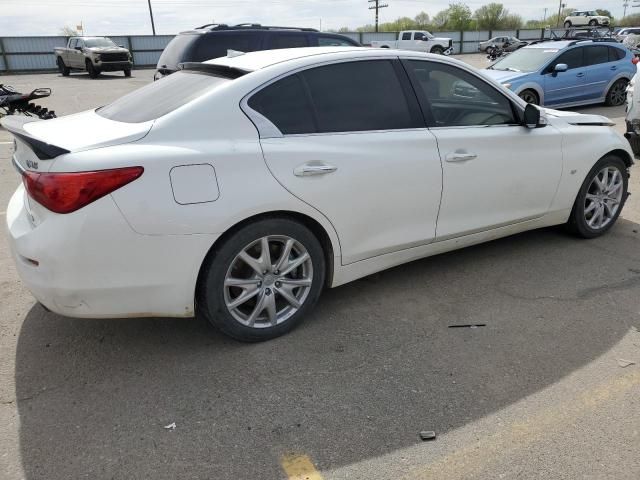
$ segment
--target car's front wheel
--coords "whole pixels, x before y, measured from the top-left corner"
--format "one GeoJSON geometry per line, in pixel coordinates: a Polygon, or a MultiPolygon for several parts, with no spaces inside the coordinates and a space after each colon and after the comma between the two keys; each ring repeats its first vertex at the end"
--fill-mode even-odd
{"type": "Polygon", "coordinates": [[[100,75],[100,71],[96,69],[91,60],[87,59],[85,63],[86,69],[88,73],[91,78],[96,78],[100,75]]]}
{"type": "Polygon", "coordinates": [[[620,79],[613,84],[607,93],[605,103],[608,106],[619,106],[623,104],[626,100],[626,90],[629,82],[625,79],[620,79]]]}
{"type": "Polygon", "coordinates": [[[596,19],[592,19],[594,20],[589,21],[589,25],[592,26],[596,26],[598,25],[598,21],[596,19]]]}
{"type": "Polygon", "coordinates": [[[620,214],[628,195],[628,168],[622,159],[614,155],[607,155],[597,162],[588,174],[579,191],[574,204],[568,224],[569,229],[575,234],[584,238],[592,238],[602,235],[612,227],[620,214]]]}
{"type": "Polygon", "coordinates": [[[570,28],[572,25],[573,24],[569,21],[567,21],[564,23],[564,27],[566,28],[570,28]]]}
{"type": "Polygon", "coordinates": [[[535,105],[539,105],[540,104],[540,100],[537,93],[531,89],[527,89],[519,93],[520,98],[522,98],[525,102],[530,103],[535,105]]]}
{"type": "Polygon", "coordinates": [[[322,290],[325,277],[325,258],[321,244],[312,232],[302,224],[285,218],[268,218],[245,226],[231,235],[209,254],[201,274],[197,294],[197,308],[214,326],[235,339],[250,342],[266,340],[285,334],[301,322],[315,304],[322,290]]]}

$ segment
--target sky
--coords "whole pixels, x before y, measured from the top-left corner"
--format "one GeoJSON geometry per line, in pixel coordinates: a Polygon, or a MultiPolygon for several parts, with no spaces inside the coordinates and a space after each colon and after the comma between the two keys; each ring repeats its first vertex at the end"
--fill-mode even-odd
{"type": "MultiPolygon", "coordinates": [[[[212,22],[231,24],[250,22],[271,25],[337,29],[344,26],[354,28],[374,21],[373,11],[368,10],[369,3],[365,0],[151,0],[157,34],[172,34],[212,22]]],[[[0,36],[26,36],[57,35],[65,25],[74,27],[82,21],[86,35],[130,35],[152,34],[147,0],[0,0],[0,36]]],[[[383,0],[390,6],[380,10],[380,22],[390,21],[402,16],[412,17],[424,10],[431,16],[448,7],[448,0],[383,0]]],[[[558,11],[557,1],[503,0],[503,4],[512,13],[520,14],[524,19],[542,19],[546,6],[548,15],[558,11]]],[[[616,17],[621,18],[623,10],[623,0],[563,0],[569,8],[582,9],[607,8],[616,17]]],[[[473,11],[483,4],[498,0],[467,0],[467,4],[473,11]]],[[[640,11],[629,8],[627,13],[635,13],[640,11]]]]}

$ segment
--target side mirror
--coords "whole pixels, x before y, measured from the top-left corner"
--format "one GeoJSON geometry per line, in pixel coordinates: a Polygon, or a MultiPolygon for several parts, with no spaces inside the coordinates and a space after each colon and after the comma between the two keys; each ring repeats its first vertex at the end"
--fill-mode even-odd
{"type": "Polygon", "coordinates": [[[553,71],[557,73],[560,72],[566,72],[568,69],[568,65],[563,63],[559,63],[561,64],[556,64],[553,70],[553,71]]]}
{"type": "Polygon", "coordinates": [[[524,111],[524,115],[523,122],[524,126],[530,129],[539,128],[546,125],[540,121],[541,117],[540,111],[535,105],[531,104],[527,104],[524,111]]]}
{"type": "Polygon", "coordinates": [[[76,46],[75,49],[79,51],[82,51],[82,47],[78,46],[76,46]]]}

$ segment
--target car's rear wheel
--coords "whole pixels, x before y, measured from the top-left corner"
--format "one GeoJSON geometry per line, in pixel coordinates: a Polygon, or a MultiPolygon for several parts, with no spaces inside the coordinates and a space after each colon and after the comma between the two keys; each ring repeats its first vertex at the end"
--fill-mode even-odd
{"type": "Polygon", "coordinates": [[[628,195],[628,168],[622,159],[614,155],[607,155],[598,161],[590,171],[584,181],[577,195],[568,224],[569,229],[575,234],[584,238],[592,238],[602,235],[612,227],[620,214],[628,195]]]}
{"type": "Polygon", "coordinates": [[[430,53],[441,55],[444,54],[444,49],[440,46],[434,46],[430,51],[430,53]]]}
{"type": "Polygon", "coordinates": [[[201,275],[197,293],[197,308],[214,326],[235,339],[250,342],[266,340],[285,334],[302,321],[316,303],[323,287],[325,275],[325,258],[321,244],[312,232],[300,223],[285,218],[271,218],[257,221],[242,228],[231,235],[208,256],[201,275]]]}
{"type": "Polygon", "coordinates": [[[628,80],[624,79],[620,79],[613,84],[607,93],[605,103],[608,106],[618,106],[623,104],[626,100],[626,89],[628,85],[628,80]]]}
{"type": "Polygon", "coordinates": [[[540,104],[540,100],[538,94],[534,91],[530,89],[527,89],[519,93],[520,98],[522,98],[525,102],[530,103],[535,105],[539,105],[540,104]]]}
{"type": "Polygon", "coordinates": [[[70,72],[70,68],[66,66],[62,58],[58,56],[57,61],[57,63],[58,69],[63,76],[69,76],[70,72]]]}
{"type": "Polygon", "coordinates": [[[573,24],[569,21],[567,21],[564,23],[564,27],[566,28],[570,28],[572,25],[573,24]]]}
{"type": "Polygon", "coordinates": [[[485,48],[485,53],[490,54],[492,52],[493,48],[492,46],[489,46],[485,48]]]}

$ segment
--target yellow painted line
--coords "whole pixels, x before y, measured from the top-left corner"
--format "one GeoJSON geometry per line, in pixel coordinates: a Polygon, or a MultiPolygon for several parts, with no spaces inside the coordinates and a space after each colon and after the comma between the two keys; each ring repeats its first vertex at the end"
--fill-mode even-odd
{"type": "Polygon", "coordinates": [[[602,404],[615,401],[619,397],[630,390],[640,387],[640,369],[631,373],[615,377],[608,381],[602,383],[582,394],[542,411],[538,414],[507,425],[497,433],[483,438],[468,446],[460,449],[430,464],[415,468],[402,478],[409,480],[446,479],[450,480],[467,478],[473,474],[477,476],[487,469],[492,462],[511,455],[516,455],[531,444],[544,439],[548,432],[561,425],[572,425],[581,418],[598,409],[602,404]]]}
{"type": "Polygon", "coordinates": [[[290,454],[282,457],[281,462],[282,467],[287,476],[288,480],[323,480],[321,474],[319,473],[308,455],[300,454],[290,454]]]}

